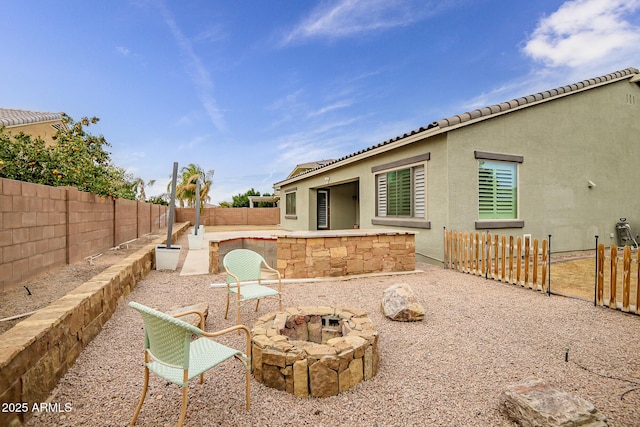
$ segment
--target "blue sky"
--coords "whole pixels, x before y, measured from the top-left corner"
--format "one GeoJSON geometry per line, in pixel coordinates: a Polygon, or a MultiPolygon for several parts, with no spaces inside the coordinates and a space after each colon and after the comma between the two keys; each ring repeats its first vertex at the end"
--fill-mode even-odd
{"type": "Polygon", "coordinates": [[[298,163],[343,156],[449,116],[529,94],[640,65],[640,0],[547,0],[525,1],[501,0],[338,0],[334,1],[230,0],[120,0],[98,2],[28,0],[4,2],[0,14],[0,38],[3,42],[0,72],[0,107],[66,113],[77,120],[84,116],[97,116],[102,120],[89,131],[106,136],[115,164],[146,180],[158,180],[146,194],[166,193],[173,165],[195,163],[215,173],[210,202],[231,201],[232,196],[250,189],[272,193],[272,184],[285,178],[298,163]]]}

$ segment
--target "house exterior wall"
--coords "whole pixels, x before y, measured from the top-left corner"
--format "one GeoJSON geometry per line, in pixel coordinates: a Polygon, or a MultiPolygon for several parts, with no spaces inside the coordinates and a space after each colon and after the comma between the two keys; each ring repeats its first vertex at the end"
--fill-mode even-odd
{"type": "Polygon", "coordinates": [[[430,228],[394,227],[416,231],[416,253],[419,260],[442,261],[443,245],[442,228],[481,232],[486,230],[478,219],[478,162],[473,151],[523,156],[523,161],[518,168],[518,219],[524,221],[523,227],[499,229],[500,233],[511,235],[531,234],[535,238],[552,237],[552,250],[556,252],[591,249],[595,246],[595,235],[607,245],[616,244],[615,224],[620,217],[626,217],[635,233],[640,233],[640,200],[633,188],[640,178],[640,143],[640,87],[625,80],[579,92],[456,128],[452,127],[450,131],[363,159],[343,162],[344,166],[327,167],[323,173],[282,186],[282,194],[292,188],[297,188],[297,219],[281,218],[281,228],[289,230],[315,230],[315,189],[331,185],[357,179],[359,183],[359,215],[361,228],[379,228],[384,225],[371,225],[375,215],[375,182],[371,167],[430,152],[430,160],[426,161],[426,207],[430,228]],[[588,181],[597,185],[589,189],[588,181]]]}
{"type": "Polygon", "coordinates": [[[634,193],[632,185],[640,179],[640,145],[637,140],[640,133],[640,90],[636,84],[622,81],[592,89],[454,130],[448,133],[449,179],[449,219],[447,229],[473,230],[477,216],[477,161],[474,157],[474,150],[523,156],[524,162],[519,166],[518,189],[519,219],[524,221],[524,228],[504,230],[505,234],[520,235],[524,233],[541,238],[552,234],[552,248],[554,252],[590,249],[595,247],[595,234],[604,245],[617,244],[616,238],[610,238],[620,217],[626,217],[635,231],[640,233],[640,199],[634,193]],[[597,186],[589,188],[588,181],[594,182],[597,186]]]}
{"type": "Polygon", "coordinates": [[[30,135],[34,138],[39,138],[45,141],[46,145],[51,145],[55,142],[52,137],[56,134],[57,130],[51,125],[58,124],[62,124],[62,121],[58,120],[56,121],[40,122],[21,125],[17,125],[5,128],[7,132],[16,135],[21,132],[30,135]]]}
{"type": "Polygon", "coordinates": [[[436,136],[425,142],[415,143],[332,170],[328,168],[327,172],[293,184],[282,186],[281,195],[296,187],[296,219],[287,218],[283,212],[281,216],[281,229],[295,231],[316,230],[316,204],[315,191],[319,188],[329,188],[332,192],[330,197],[333,197],[333,189],[358,180],[358,207],[349,208],[345,216],[349,217],[349,221],[344,223],[344,227],[338,228],[333,218],[343,214],[336,212],[340,206],[332,199],[332,229],[350,229],[354,225],[350,218],[351,214],[359,216],[359,228],[364,229],[383,228],[412,230],[416,232],[415,241],[416,255],[433,253],[435,247],[440,260],[442,256],[442,227],[446,222],[448,213],[446,209],[447,156],[446,140],[444,136],[436,136]],[[427,152],[431,153],[431,160],[425,162],[426,167],[427,219],[433,222],[436,218],[440,228],[433,231],[428,229],[371,224],[375,214],[376,195],[375,190],[375,175],[372,171],[372,167],[421,155],[427,152]],[[433,162],[434,154],[441,162],[433,162]]]}

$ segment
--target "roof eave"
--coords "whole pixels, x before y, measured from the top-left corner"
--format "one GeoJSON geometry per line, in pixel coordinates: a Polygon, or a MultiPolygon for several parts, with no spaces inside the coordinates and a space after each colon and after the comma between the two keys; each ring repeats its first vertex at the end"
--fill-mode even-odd
{"type": "Polygon", "coordinates": [[[328,165],[316,169],[310,170],[303,174],[295,176],[273,184],[274,187],[280,187],[304,180],[344,166],[353,163],[393,150],[418,141],[432,137],[443,132],[438,126],[428,128],[416,133],[376,147],[368,150],[363,150],[357,153],[338,160],[328,165]]]}

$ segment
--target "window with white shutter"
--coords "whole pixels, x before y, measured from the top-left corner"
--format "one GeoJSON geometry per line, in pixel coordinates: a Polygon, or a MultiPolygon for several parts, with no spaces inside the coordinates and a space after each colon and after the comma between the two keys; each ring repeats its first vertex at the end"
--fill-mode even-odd
{"type": "Polygon", "coordinates": [[[518,214],[517,209],[517,165],[513,163],[497,161],[490,161],[480,160],[478,172],[479,190],[479,220],[494,219],[516,219],[518,214]]]}
{"type": "Polygon", "coordinates": [[[376,175],[377,197],[377,204],[376,211],[378,217],[386,217],[425,218],[426,214],[425,183],[425,173],[423,165],[384,172],[376,175]]]}

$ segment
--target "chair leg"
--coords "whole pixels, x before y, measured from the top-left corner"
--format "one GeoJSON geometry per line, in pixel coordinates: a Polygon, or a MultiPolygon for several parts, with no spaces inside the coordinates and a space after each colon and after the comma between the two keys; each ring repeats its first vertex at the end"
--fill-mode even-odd
{"type": "Polygon", "coordinates": [[[257,299],[256,306],[256,313],[258,310],[260,299],[257,299]]]}
{"type": "Polygon", "coordinates": [[[149,370],[145,365],[145,371],[143,387],[142,395],[141,396],[137,407],[132,419],[131,420],[129,424],[130,426],[134,425],[141,410],[146,394],[148,388],[149,376],[149,370]]]}
{"type": "Polygon", "coordinates": [[[250,410],[250,387],[251,371],[250,369],[246,369],[246,410],[250,410]]]}
{"type": "Polygon", "coordinates": [[[188,391],[188,385],[186,385],[186,386],[181,389],[183,389],[182,396],[182,404],[181,411],[178,423],[178,427],[182,427],[183,425],[187,407],[188,399],[187,393],[188,391]]]}
{"type": "Polygon", "coordinates": [[[223,318],[227,319],[229,306],[229,293],[227,293],[226,307],[225,312],[225,317],[223,318]]]}
{"type": "Polygon", "coordinates": [[[278,297],[279,301],[279,311],[282,312],[283,310],[282,300],[282,296],[281,293],[278,297]]]}

